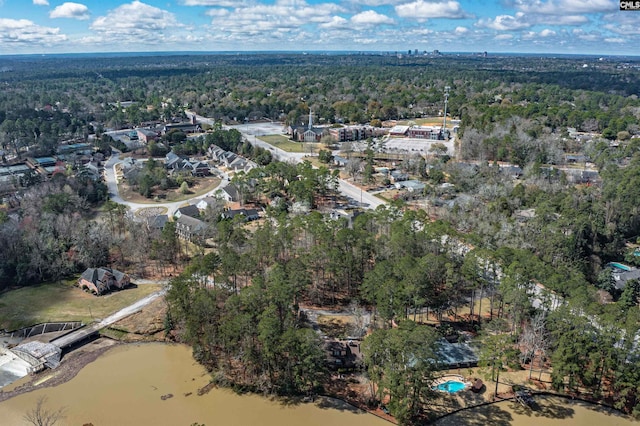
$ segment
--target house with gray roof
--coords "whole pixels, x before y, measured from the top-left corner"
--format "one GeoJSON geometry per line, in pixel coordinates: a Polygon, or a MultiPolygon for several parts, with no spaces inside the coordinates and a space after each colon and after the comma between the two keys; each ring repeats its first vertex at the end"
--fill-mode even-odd
{"type": "Polygon", "coordinates": [[[200,214],[200,212],[197,206],[195,205],[189,205],[187,206],[178,208],[175,213],[174,216],[179,219],[180,217],[184,216],[188,216],[194,218],[198,218],[200,214]]]}
{"type": "Polygon", "coordinates": [[[405,181],[397,182],[394,184],[397,189],[405,189],[409,192],[416,193],[420,193],[424,191],[425,187],[425,183],[415,180],[407,180],[405,181]]]}
{"type": "Polygon", "coordinates": [[[165,226],[168,221],[168,216],[166,215],[157,215],[153,216],[149,216],[147,219],[147,227],[149,231],[156,230],[157,230],[161,231],[165,226]]]}
{"type": "Polygon", "coordinates": [[[197,208],[201,211],[203,211],[210,207],[213,207],[220,203],[219,199],[217,199],[213,197],[205,197],[200,200],[196,205],[197,208]]]}
{"type": "Polygon", "coordinates": [[[608,263],[607,267],[611,269],[615,287],[620,290],[623,290],[626,285],[627,281],[634,279],[640,279],[640,269],[615,262],[608,263]]]}
{"type": "Polygon", "coordinates": [[[343,157],[337,155],[333,156],[333,164],[339,167],[344,167],[349,161],[349,160],[343,157]]]}
{"type": "Polygon", "coordinates": [[[390,178],[393,183],[398,182],[405,181],[409,179],[409,174],[405,172],[403,172],[399,170],[392,170],[390,173],[390,178]]]}
{"type": "Polygon", "coordinates": [[[201,126],[197,124],[190,122],[183,122],[181,123],[169,123],[165,125],[162,129],[162,134],[166,134],[174,130],[181,131],[186,134],[191,133],[198,133],[202,131],[201,126]]]}
{"type": "Polygon", "coordinates": [[[83,289],[86,289],[97,295],[101,295],[114,290],[119,290],[124,288],[130,284],[130,279],[128,275],[120,271],[109,268],[89,268],[83,272],[78,282],[78,286],[83,289]]]}
{"type": "Polygon", "coordinates": [[[207,151],[208,156],[215,161],[220,161],[221,156],[226,152],[225,150],[220,147],[216,145],[210,145],[207,151]]]}
{"type": "Polygon", "coordinates": [[[138,128],[136,130],[139,140],[145,143],[149,143],[149,142],[157,139],[158,137],[158,133],[150,129],[138,128]]]}
{"type": "Polygon", "coordinates": [[[233,153],[229,151],[225,151],[220,157],[219,161],[224,165],[228,168],[234,160],[238,157],[237,154],[233,153]]]}
{"type": "Polygon", "coordinates": [[[201,220],[185,215],[181,215],[176,222],[176,233],[180,239],[192,242],[198,242],[203,240],[206,235],[207,224],[201,220]]]}
{"type": "Polygon", "coordinates": [[[228,202],[234,202],[239,200],[239,192],[236,186],[232,184],[230,184],[220,189],[216,192],[216,196],[217,196],[223,199],[228,202]]]}
{"type": "Polygon", "coordinates": [[[238,216],[242,217],[247,221],[251,221],[259,219],[259,214],[258,210],[254,209],[235,209],[231,210],[222,211],[221,215],[223,219],[233,219],[238,216]]]}

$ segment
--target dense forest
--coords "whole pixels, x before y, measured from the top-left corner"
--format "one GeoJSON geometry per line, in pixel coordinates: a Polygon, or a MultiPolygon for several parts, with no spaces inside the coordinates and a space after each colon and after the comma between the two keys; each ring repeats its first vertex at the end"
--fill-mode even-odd
{"type": "MultiPolygon", "coordinates": [[[[429,387],[438,367],[432,344],[445,332],[415,323],[419,313],[456,317],[466,305],[472,314],[468,326],[483,344],[481,363],[493,374],[544,358],[552,367],[553,389],[598,399],[640,416],[640,376],[638,343],[640,284],[632,279],[623,289],[617,288],[606,265],[614,260],[640,266],[636,243],[640,235],[640,139],[639,62],[623,58],[592,58],[360,55],[280,55],[200,55],[188,56],[64,58],[0,57],[0,139],[6,163],[29,152],[53,153],[58,142],[159,120],[181,119],[185,107],[230,124],[265,118],[299,125],[312,110],[318,123],[367,123],[379,125],[388,120],[408,120],[441,114],[445,87],[449,87],[449,113],[459,121],[456,159],[444,155],[407,158],[396,166],[428,184],[417,202],[393,200],[379,210],[362,212],[353,221],[332,219],[315,208],[337,202],[337,170],[273,162],[268,152],[254,151],[235,134],[218,130],[198,140],[166,140],[175,152],[197,156],[213,143],[253,156],[263,166],[233,177],[243,202],[266,208],[267,219],[255,226],[206,214],[208,247],[190,245],[176,238],[172,222],[162,231],[149,232],[120,206],[107,200],[104,185],[59,173],[49,182],[26,182],[22,191],[5,197],[5,210],[0,210],[0,288],[58,279],[106,262],[142,276],[149,264],[161,271],[169,265],[189,265],[171,282],[166,329],[174,338],[193,344],[195,357],[213,371],[215,382],[249,390],[291,395],[317,393],[327,378],[322,343],[303,315],[299,305],[348,307],[372,312],[375,326],[363,343],[367,377],[375,384],[372,401],[390,395],[389,410],[403,423],[421,422],[436,397],[429,387]],[[578,184],[568,179],[566,154],[583,156],[599,172],[596,180],[578,184]],[[502,160],[523,168],[517,179],[499,171],[502,160]],[[490,318],[478,318],[479,300],[490,298],[490,318]],[[542,285],[552,297],[535,296],[536,285],[542,285]],[[589,135],[584,143],[571,135],[575,132],[589,135]],[[97,221],[94,208],[103,204],[97,221]]],[[[373,170],[373,154],[364,160],[364,170],[373,170]]],[[[110,141],[97,137],[96,144],[107,150],[110,141]]],[[[354,168],[352,178],[364,180],[364,172],[354,168]]]]}
{"type": "Polygon", "coordinates": [[[375,55],[292,55],[209,56],[111,57],[66,60],[62,58],[0,58],[0,82],[4,87],[0,100],[0,123],[6,139],[31,143],[40,136],[83,135],[91,121],[99,121],[109,127],[122,127],[156,119],[180,116],[185,105],[204,115],[227,121],[264,118],[298,124],[305,121],[311,108],[320,123],[351,122],[358,123],[436,115],[442,108],[442,96],[445,86],[450,87],[449,108],[451,115],[462,118],[462,127],[470,132],[467,155],[485,155],[487,159],[507,159],[519,144],[517,130],[534,138],[570,126],[580,130],[601,132],[612,138],[620,132],[638,132],[636,120],[640,82],[633,64],[620,59],[575,58],[463,57],[403,57],[375,55]],[[66,116],[52,120],[51,109],[65,112],[66,116]],[[49,126],[32,116],[44,114],[49,126]],[[125,109],[119,107],[119,102],[134,102],[125,109]],[[45,110],[38,114],[33,109],[45,110]]]}

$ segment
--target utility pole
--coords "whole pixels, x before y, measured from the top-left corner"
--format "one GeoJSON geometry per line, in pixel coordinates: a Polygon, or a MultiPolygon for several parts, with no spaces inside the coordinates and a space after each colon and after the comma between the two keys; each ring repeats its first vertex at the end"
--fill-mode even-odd
{"type": "Polygon", "coordinates": [[[443,130],[443,136],[445,131],[446,133],[446,127],[447,111],[448,101],[450,86],[445,86],[444,99],[444,114],[443,127],[442,132],[443,130]]]}

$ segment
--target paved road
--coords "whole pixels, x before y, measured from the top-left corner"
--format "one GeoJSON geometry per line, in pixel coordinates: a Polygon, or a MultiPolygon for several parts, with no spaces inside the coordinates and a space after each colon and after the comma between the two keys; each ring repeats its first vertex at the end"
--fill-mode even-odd
{"type": "Polygon", "coordinates": [[[375,210],[379,206],[386,204],[384,201],[374,195],[362,190],[361,188],[354,185],[344,180],[340,179],[339,182],[339,189],[341,193],[347,197],[352,199],[353,203],[365,208],[375,210]]]}
{"type": "MultiPolygon", "coordinates": [[[[218,189],[228,184],[228,176],[224,175],[223,180],[219,186],[206,194],[182,201],[177,202],[149,203],[138,203],[123,200],[119,194],[115,170],[116,165],[121,163],[119,150],[114,149],[111,157],[107,162],[105,166],[105,179],[110,195],[110,199],[114,202],[128,206],[132,212],[141,209],[152,207],[163,207],[167,209],[167,215],[172,216],[178,208],[186,204],[193,204],[197,200],[208,196],[212,196],[218,189]]],[[[225,129],[234,128],[241,132],[243,135],[251,144],[267,149],[272,152],[273,157],[281,161],[296,163],[302,162],[306,154],[302,153],[293,153],[285,151],[260,140],[253,134],[249,130],[249,126],[238,125],[240,126],[224,126],[225,129]]],[[[368,209],[376,209],[378,206],[386,204],[384,201],[348,182],[341,179],[339,181],[339,190],[343,195],[352,200],[352,203],[368,209]]],[[[215,121],[209,118],[198,115],[195,115],[198,122],[213,125],[215,121]]],[[[188,115],[194,114],[188,111],[188,115]]]]}
{"type": "MultiPolygon", "coordinates": [[[[227,129],[234,128],[241,132],[243,135],[251,144],[267,149],[272,152],[273,157],[281,161],[296,163],[302,162],[306,154],[302,153],[291,153],[278,148],[258,139],[255,135],[250,132],[250,126],[244,125],[222,127],[227,129]]],[[[340,178],[339,183],[339,191],[346,197],[351,199],[353,203],[365,208],[375,210],[378,206],[386,204],[384,201],[354,185],[340,178]]],[[[195,115],[197,121],[214,126],[215,120],[195,114],[190,111],[186,111],[189,116],[195,115]]]]}
{"type": "Polygon", "coordinates": [[[56,339],[52,340],[52,343],[61,348],[66,347],[91,335],[99,330],[109,326],[120,320],[137,312],[144,307],[148,305],[159,297],[163,297],[166,293],[166,288],[155,292],[141,299],[98,322],[82,328],[56,339]]]}
{"type": "Polygon", "coordinates": [[[221,182],[217,187],[205,194],[194,197],[186,200],[175,202],[160,202],[138,203],[123,200],[120,196],[115,171],[116,165],[122,162],[118,156],[122,153],[114,149],[112,155],[105,165],[105,180],[107,185],[111,201],[128,206],[132,212],[141,209],[152,207],[163,207],[167,209],[167,215],[172,216],[178,208],[187,204],[192,204],[202,198],[209,196],[213,196],[216,191],[222,187],[227,185],[229,181],[227,175],[223,173],[223,178],[221,182]]]}

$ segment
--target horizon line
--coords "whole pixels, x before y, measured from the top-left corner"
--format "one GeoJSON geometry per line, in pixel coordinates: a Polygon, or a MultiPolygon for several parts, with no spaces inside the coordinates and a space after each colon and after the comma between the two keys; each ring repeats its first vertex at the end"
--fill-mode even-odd
{"type": "Polygon", "coordinates": [[[334,50],[319,49],[315,50],[259,50],[255,51],[245,50],[193,51],[189,50],[127,51],[114,51],[104,52],[98,51],[76,52],[32,53],[0,53],[0,57],[45,57],[68,56],[76,55],[81,56],[152,56],[157,55],[161,56],[172,55],[200,56],[207,55],[249,55],[272,54],[286,54],[309,55],[327,54],[360,55],[369,54],[400,55],[410,57],[465,55],[481,56],[486,54],[488,56],[504,55],[515,56],[532,56],[539,55],[543,56],[590,57],[610,57],[633,58],[640,57],[640,54],[567,53],[555,52],[520,52],[498,51],[443,51],[436,49],[428,51],[424,49],[415,54],[413,48],[410,54],[408,50],[334,50]]]}

